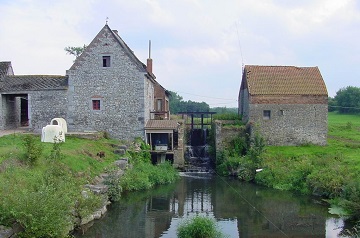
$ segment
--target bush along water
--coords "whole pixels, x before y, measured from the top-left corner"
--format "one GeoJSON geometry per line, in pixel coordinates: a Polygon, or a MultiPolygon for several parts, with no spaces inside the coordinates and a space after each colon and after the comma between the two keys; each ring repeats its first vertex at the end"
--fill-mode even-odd
{"type": "Polygon", "coordinates": [[[186,220],[181,223],[180,224],[177,229],[177,234],[178,238],[221,238],[226,236],[220,231],[220,230],[217,225],[215,220],[211,218],[202,216],[196,216],[196,217],[189,219],[186,220]]]}
{"type": "Polygon", "coordinates": [[[133,147],[129,150],[131,167],[125,172],[123,177],[121,178],[120,185],[124,191],[134,191],[138,190],[149,189],[157,185],[172,183],[176,181],[179,176],[177,170],[168,162],[156,165],[152,165],[150,158],[150,147],[141,140],[137,139],[139,140],[135,140],[133,147]]]}
{"type": "Polygon", "coordinates": [[[255,179],[256,170],[262,166],[262,155],[265,149],[265,145],[264,140],[259,134],[255,134],[252,138],[244,130],[243,134],[229,141],[225,146],[225,148],[217,153],[216,162],[216,169],[217,173],[223,176],[233,176],[237,177],[242,180],[251,181],[255,179]]]}

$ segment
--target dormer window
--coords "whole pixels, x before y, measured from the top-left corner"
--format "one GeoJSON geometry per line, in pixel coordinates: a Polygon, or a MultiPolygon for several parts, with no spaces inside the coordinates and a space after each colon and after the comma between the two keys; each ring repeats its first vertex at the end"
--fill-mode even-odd
{"type": "Polygon", "coordinates": [[[103,67],[110,67],[110,56],[102,56],[102,62],[103,60],[102,64],[103,62],[103,67]]]}

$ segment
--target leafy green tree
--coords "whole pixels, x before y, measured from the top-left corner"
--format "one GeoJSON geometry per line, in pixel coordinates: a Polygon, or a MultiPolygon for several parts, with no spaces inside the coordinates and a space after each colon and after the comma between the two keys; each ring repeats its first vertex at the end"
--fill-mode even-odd
{"type": "Polygon", "coordinates": [[[183,97],[179,95],[175,92],[169,91],[170,93],[169,104],[170,110],[172,114],[176,114],[184,109],[183,107],[184,105],[182,104],[183,100],[183,97]]]}
{"type": "Polygon", "coordinates": [[[205,102],[197,102],[189,100],[187,101],[183,101],[183,97],[179,95],[175,92],[169,91],[170,93],[169,103],[172,114],[176,114],[180,112],[207,112],[211,111],[209,105],[205,102]]]}
{"type": "Polygon", "coordinates": [[[330,112],[337,111],[338,109],[337,103],[335,99],[331,97],[328,97],[328,111],[330,112]]]}
{"type": "Polygon", "coordinates": [[[81,55],[86,48],[87,46],[86,47],[85,43],[83,47],[73,47],[69,46],[64,48],[64,50],[68,53],[66,54],[74,55],[75,57],[75,59],[81,55]]]}
{"type": "Polygon", "coordinates": [[[336,94],[335,98],[334,98],[339,109],[338,109],[340,113],[359,113],[360,111],[360,88],[352,86],[348,86],[348,87],[340,89],[336,94]]]}

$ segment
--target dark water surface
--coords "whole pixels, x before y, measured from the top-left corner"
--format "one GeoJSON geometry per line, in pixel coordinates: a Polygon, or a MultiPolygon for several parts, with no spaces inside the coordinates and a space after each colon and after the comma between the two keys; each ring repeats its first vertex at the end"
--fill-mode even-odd
{"type": "Polygon", "coordinates": [[[176,184],[164,186],[148,191],[133,193],[123,196],[122,200],[109,206],[109,211],[102,219],[97,221],[83,235],[77,234],[76,237],[87,238],[149,238],[156,237],[171,238],[176,237],[176,230],[179,223],[185,219],[196,215],[200,215],[214,218],[222,232],[230,237],[338,237],[344,222],[330,215],[326,206],[320,204],[319,200],[309,197],[262,187],[229,179],[214,177],[204,174],[184,174],[176,184]]]}

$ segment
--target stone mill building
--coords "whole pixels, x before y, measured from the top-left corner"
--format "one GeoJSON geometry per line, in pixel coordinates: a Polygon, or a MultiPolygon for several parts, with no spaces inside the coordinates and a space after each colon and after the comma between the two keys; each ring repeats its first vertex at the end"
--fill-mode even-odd
{"type": "Polygon", "coordinates": [[[66,120],[69,132],[107,132],[113,138],[129,140],[139,137],[147,141],[153,148],[153,157],[157,157],[159,153],[165,158],[173,159],[175,153],[181,160],[178,164],[183,160],[182,137],[177,134],[181,123],[170,120],[169,101],[169,93],[160,85],[152,71],[152,60],[149,55],[146,65],[141,62],[119,35],[117,31],[112,29],[106,24],[67,71],[65,76],[55,75],[14,75],[11,62],[0,62],[0,130],[24,127],[33,132],[41,132],[42,128],[50,123],[53,118],[62,118],[66,120]],[[156,138],[162,138],[161,152],[155,151],[158,147],[156,138]]]}
{"type": "Polygon", "coordinates": [[[309,143],[321,145],[325,145],[327,138],[328,93],[323,79],[318,67],[271,66],[245,65],[239,95],[239,114],[243,116],[243,121],[247,122],[251,129],[252,133],[258,131],[261,136],[265,138],[268,144],[273,145],[297,145],[309,143]]]}

